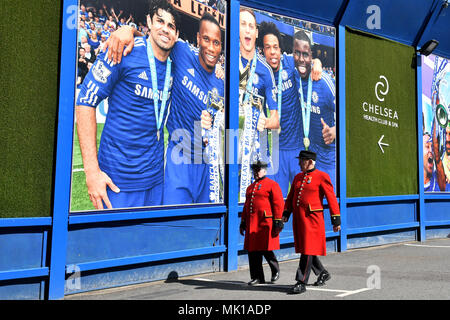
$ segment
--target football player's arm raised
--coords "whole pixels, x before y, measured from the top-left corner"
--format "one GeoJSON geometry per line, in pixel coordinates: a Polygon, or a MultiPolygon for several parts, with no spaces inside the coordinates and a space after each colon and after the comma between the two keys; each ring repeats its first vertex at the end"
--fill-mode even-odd
{"type": "Polygon", "coordinates": [[[109,47],[107,54],[109,59],[115,63],[120,63],[123,56],[127,56],[132,50],[134,46],[134,36],[143,36],[143,34],[136,29],[129,26],[125,25],[113,32],[106,42],[102,51],[106,51],[109,47]]]}

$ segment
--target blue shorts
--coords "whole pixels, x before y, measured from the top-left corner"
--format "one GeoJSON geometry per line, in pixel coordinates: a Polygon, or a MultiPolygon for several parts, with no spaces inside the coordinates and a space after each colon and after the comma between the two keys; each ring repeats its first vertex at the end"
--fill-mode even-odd
{"type": "MultiPolygon", "coordinates": [[[[297,158],[301,149],[294,149],[292,150],[279,150],[279,158],[278,169],[274,175],[268,175],[268,177],[278,183],[282,191],[283,197],[286,198],[288,193],[290,184],[293,180],[296,175],[301,172],[298,159],[297,158]]],[[[274,163],[274,169],[278,166],[274,163]]]]}
{"type": "Polygon", "coordinates": [[[184,163],[176,164],[171,160],[169,147],[167,154],[167,160],[165,170],[163,205],[203,203],[210,203],[209,192],[209,164],[188,164],[184,163]]]}
{"type": "MultiPolygon", "coordinates": [[[[126,208],[139,207],[154,206],[158,206],[162,204],[163,194],[163,184],[161,183],[149,189],[138,191],[121,191],[117,194],[108,187],[107,190],[107,194],[113,208],[126,208]]],[[[104,203],[104,208],[107,208],[105,204],[104,203]]]]}
{"type": "Polygon", "coordinates": [[[334,160],[330,165],[329,163],[325,164],[323,164],[318,161],[316,163],[316,168],[321,171],[325,172],[329,175],[334,188],[335,194],[336,192],[336,163],[334,160]]]}

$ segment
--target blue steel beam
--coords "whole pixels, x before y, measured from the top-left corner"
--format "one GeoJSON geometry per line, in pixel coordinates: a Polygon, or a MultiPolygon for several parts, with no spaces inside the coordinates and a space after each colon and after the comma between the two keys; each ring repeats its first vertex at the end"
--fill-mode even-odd
{"type": "MultiPolygon", "coordinates": [[[[238,231],[239,227],[238,206],[238,147],[234,141],[230,143],[228,138],[227,147],[227,151],[226,158],[228,162],[227,168],[228,180],[228,195],[227,200],[228,212],[226,222],[226,234],[227,248],[225,266],[226,271],[236,270],[238,265],[237,254],[238,231]],[[233,150],[228,149],[233,148],[233,150]]],[[[227,67],[229,78],[229,86],[227,90],[229,93],[228,126],[229,132],[233,132],[239,128],[239,111],[238,113],[239,98],[237,90],[230,90],[230,88],[238,88],[239,84],[239,69],[234,66],[232,62],[239,61],[239,28],[239,14],[240,2],[236,0],[230,0],[229,10],[227,16],[228,19],[227,24],[229,27],[227,31],[229,56],[227,60],[227,67]]]]}
{"type": "Polygon", "coordinates": [[[67,79],[76,79],[76,64],[77,28],[78,2],[75,0],[65,0],[63,4],[61,50],[59,94],[59,101],[57,131],[56,158],[56,167],[54,187],[53,214],[53,222],[51,236],[50,269],[48,293],[48,299],[62,299],[64,295],[65,273],[65,263],[67,246],[68,226],[68,217],[70,198],[70,189],[74,112],[73,113],[75,91],[74,80],[68,82],[67,79]]]}

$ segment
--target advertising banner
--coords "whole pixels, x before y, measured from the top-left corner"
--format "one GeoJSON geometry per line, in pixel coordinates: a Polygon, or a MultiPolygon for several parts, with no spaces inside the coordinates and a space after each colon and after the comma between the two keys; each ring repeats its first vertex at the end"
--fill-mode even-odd
{"type": "Polygon", "coordinates": [[[429,56],[422,56],[422,105],[423,127],[423,167],[424,185],[423,187],[425,192],[450,192],[450,84],[450,61],[444,58],[430,54],[429,56]]]}
{"type": "Polygon", "coordinates": [[[85,1],[81,0],[78,19],[78,52],[77,87],[75,101],[75,123],[71,196],[71,212],[191,204],[224,203],[224,149],[223,145],[225,110],[225,64],[225,2],[221,0],[204,3],[196,1],[143,0],[123,1],[116,0],[102,1],[85,1]],[[202,113],[208,113],[207,123],[202,123],[202,113]]]}
{"type": "Polygon", "coordinates": [[[239,202],[245,199],[246,188],[254,181],[251,164],[260,161],[267,164],[267,175],[279,184],[285,198],[295,176],[301,171],[297,157],[302,149],[307,149],[317,154],[316,168],[329,174],[336,190],[336,131],[335,80],[335,28],[260,10],[240,6],[240,57],[239,64],[240,76],[239,91],[240,103],[239,107],[240,129],[239,162],[240,166],[239,185],[239,202]]]}
{"type": "Polygon", "coordinates": [[[346,152],[347,162],[347,197],[358,197],[398,195],[414,194],[418,193],[418,179],[416,174],[418,165],[415,70],[413,63],[415,56],[414,48],[378,37],[347,29],[346,36],[346,136],[347,148],[346,152]]]}

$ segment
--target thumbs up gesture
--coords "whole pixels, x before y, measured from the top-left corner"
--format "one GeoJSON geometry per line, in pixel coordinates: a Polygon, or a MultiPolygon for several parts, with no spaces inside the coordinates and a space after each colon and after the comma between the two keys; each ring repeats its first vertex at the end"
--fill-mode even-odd
{"type": "Polygon", "coordinates": [[[321,117],[321,122],[323,127],[322,129],[322,133],[325,144],[330,144],[335,140],[336,134],[336,128],[335,126],[331,127],[329,127],[325,121],[321,117]]]}

